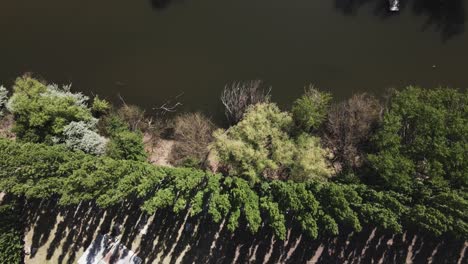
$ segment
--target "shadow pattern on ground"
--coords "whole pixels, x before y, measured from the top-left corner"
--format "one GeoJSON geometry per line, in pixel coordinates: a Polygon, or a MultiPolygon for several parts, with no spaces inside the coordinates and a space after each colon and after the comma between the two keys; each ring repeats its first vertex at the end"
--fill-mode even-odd
{"type": "Polygon", "coordinates": [[[161,210],[151,217],[141,212],[138,204],[125,204],[105,210],[98,208],[94,203],[83,203],[78,206],[68,207],[59,207],[53,200],[48,202],[44,201],[30,201],[26,206],[26,224],[31,227],[32,237],[31,246],[48,253],[40,255],[46,259],[40,259],[35,255],[26,256],[26,264],[29,259],[39,263],[53,260],[58,263],[76,263],[79,257],[77,253],[80,249],[84,251],[98,234],[120,235],[121,242],[143,259],[144,263],[308,263],[378,263],[406,263],[410,260],[414,263],[468,263],[468,242],[455,240],[448,237],[436,239],[430,237],[418,235],[410,231],[397,235],[390,234],[376,230],[366,229],[359,233],[345,232],[339,236],[330,238],[311,239],[301,234],[298,228],[289,229],[286,241],[276,241],[269,228],[261,228],[257,235],[248,233],[245,222],[235,233],[230,233],[223,223],[215,224],[206,216],[191,218],[186,212],[178,215],[166,210],[161,210]],[[141,230],[146,227],[146,234],[141,235],[141,230]]]}

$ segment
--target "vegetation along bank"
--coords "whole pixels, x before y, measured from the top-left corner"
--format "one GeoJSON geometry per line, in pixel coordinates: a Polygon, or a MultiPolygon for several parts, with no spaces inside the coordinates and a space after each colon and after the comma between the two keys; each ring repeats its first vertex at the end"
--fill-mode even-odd
{"type": "Polygon", "coordinates": [[[226,86],[221,97],[230,127],[219,128],[201,113],[183,113],[170,118],[147,116],[144,111],[133,105],[114,106],[97,96],[91,99],[67,86],[53,85],[26,75],[17,79],[10,92],[0,87],[0,190],[6,194],[1,208],[0,263],[12,263],[22,257],[21,230],[15,225],[21,217],[22,206],[29,200],[56,200],[62,207],[92,201],[104,209],[130,203],[138,204],[150,216],[168,208],[175,214],[189,213],[191,217],[204,217],[215,223],[226,222],[228,230],[245,229],[255,234],[261,229],[271,230],[278,240],[285,240],[289,229],[297,227],[311,239],[333,237],[342,232],[359,232],[367,226],[397,234],[409,229],[433,237],[448,237],[463,241],[468,240],[468,92],[449,88],[429,89],[411,87],[391,92],[382,100],[367,94],[357,94],[343,102],[333,103],[332,95],[309,86],[287,111],[279,108],[270,98],[271,89],[264,87],[260,81],[239,82],[226,86]],[[152,164],[160,155],[166,157],[165,165],[152,164]],[[159,147],[171,141],[170,149],[162,151],[159,147]]]}

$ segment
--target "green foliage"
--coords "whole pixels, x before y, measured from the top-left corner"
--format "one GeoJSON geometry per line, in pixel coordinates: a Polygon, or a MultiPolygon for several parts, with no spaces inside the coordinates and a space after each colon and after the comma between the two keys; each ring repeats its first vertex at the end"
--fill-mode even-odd
{"type": "Polygon", "coordinates": [[[415,87],[409,87],[404,90],[395,94],[391,99],[388,112],[384,116],[382,127],[377,133],[374,140],[378,152],[369,158],[379,177],[380,182],[385,186],[397,190],[405,190],[410,191],[417,181],[427,184],[432,184],[436,181],[443,185],[449,185],[459,188],[466,188],[468,184],[468,121],[468,92],[463,93],[453,89],[441,89],[425,90],[415,87]]]}
{"type": "Polygon", "coordinates": [[[297,225],[309,237],[315,238],[321,235],[337,235],[344,229],[359,232],[364,224],[399,234],[409,227],[437,236],[450,234],[460,239],[468,239],[468,206],[465,181],[466,175],[466,143],[466,95],[453,91],[433,90],[425,93],[415,88],[410,88],[394,96],[374,141],[377,151],[369,157],[374,172],[361,181],[372,180],[372,185],[365,185],[352,174],[338,183],[321,180],[329,175],[325,159],[326,152],[320,146],[318,138],[303,133],[291,138],[293,118],[272,104],[261,104],[251,107],[242,121],[225,132],[219,131],[215,134],[216,140],[212,147],[218,154],[223,165],[230,169],[231,175],[226,177],[191,168],[156,167],[144,161],[140,136],[129,132],[128,124],[122,124],[119,118],[108,117],[107,130],[114,143],[114,156],[94,156],[68,150],[61,146],[48,146],[41,144],[23,143],[0,139],[0,190],[11,194],[28,198],[42,198],[59,197],[61,204],[74,204],[92,200],[102,207],[114,206],[126,202],[140,202],[142,210],[152,214],[162,209],[171,210],[175,213],[188,213],[192,216],[207,216],[216,223],[225,222],[228,229],[232,231],[245,226],[254,234],[263,226],[268,226],[278,239],[286,239],[287,229],[297,225]],[[431,117],[432,113],[441,120],[445,128],[431,117]],[[285,175],[292,180],[284,181],[275,179],[285,175]],[[451,103],[438,97],[449,97],[451,103]]]}
{"type": "Polygon", "coordinates": [[[94,124],[86,123],[82,121],[78,122],[73,121],[64,127],[63,135],[65,144],[69,149],[76,150],[81,150],[87,153],[98,155],[104,154],[106,150],[107,139],[101,136],[96,132],[94,130],[94,124]]]}
{"type": "Polygon", "coordinates": [[[13,93],[7,105],[10,112],[14,114],[15,124],[14,131],[19,139],[31,142],[43,142],[52,143],[56,137],[61,138],[64,127],[72,121],[81,121],[88,122],[92,120],[92,115],[86,104],[88,98],[80,93],[74,93],[70,92],[70,86],[65,86],[60,88],[56,85],[47,85],[29,77],[23,77],[17,79],[13,88],[13,93]]]}
{"type": "Polygon", "coordinates": [[[290,137],[292,125],[292,119],[289,113],[281,112],[275,104],[257,104],[249,109],[239,123],[225,131],[219,130],[214,133],[214,140],[212,147],[222,164],[230,168],[230,175],[236,175],[241,176],[253,184],[261,180],[260,176],[267,178],[289,178],[300,181],[312,178],[324,179],[331,175],[331,171],[325,161],[326,152],[319,146],[319,139],[306,135],[302,135],[296,140],[290,137]]]}
{"type": "Polygon", "coordinates": [[[330,93],[322,92],[316,89],[312,86],[309,86],[306,90],[304,94],[294,102],[291,110],[292,112],[294,121],[296,125],[301,131],[308,132],[318,128],[323,122],[326,118],[332,97],[330,93]]]}
{"type": "Polygon", "coordinates": [[[93,102],[91,108],[92,113],[96,116],[99,117],[108,113],[111,107],[110,103],[106,100],[104,99],[100,99],[98,95],[96,95],[93,100],[93,102]]]}
{"type": "Polygon", "coordinates": [[[356,212],[351,208],[350,201],[354,201],[348,197],[352,195],[357,198],[359,196],[356,194],[344,193],[352,190],[347,190],[336,184],[331,183],[324,185],[319,185],[317,195],[323,210],[325,214],[333,218],[337,223],[350,228],[354,230],[359,232],[362,228],[356,212]]]}
{"type": "Polygon", "coordinates": [[[111,137],[108,147],[107,152],[108,156],[117,159],[125,159],[130,160],[143,161],[147,159],[147,154],[144,148],[143,141],[141,133],[126,131],[120,132],[111,137]]]}
{"type": "Polygon", "coordinates": [[[467,207],[467,197],[459,194],[466,193],[468,185],[468,137],[468,93],[450,89],[441,89],[425,90],[415,87],[409,87],[401,91],[395,93],[390,101],[389,108],[384,117],[382,126],[374,137],[374,142],[377,152],[369,156],[369,160],[376,174],[377,178],[369,180],[382,188],[389,189],[405,194],[394,200],[378,201],[381,205],[374,209],[364,208],[363,216],[397,231],[401,231],[401,221],[396,221],[400,216],[408,225],[438,236],[446,233],[450,233],[461,238],[468,236],[467,227],[468,216],[467,207]],[[377,210],[381,211],[378,215],[387,214],[386,219],[379,219],[373,215],[377,210]],[[402,210],[402,206],[398,206],[397,200],[404,201],[408,209],[402,210]]]}
{"type": "Polygon", "coordinates": [[[231,198],[231,203],[235,213],[236,212],[242,210],[244,214],[247,221],[249,230],[253,233],[257,231],[260,226],[262,220],[260,216],[259,205],[259,198],[255,191],[251,189],[248,182],[240,178],[234,178],[232,187],[234,187],[230,190],[231,198]]]}
{"type": "Polygon", "coordinates": [[[8,92],[5,87],[4,87],[0,85],[0,117],[2,117],[4,113],[3,112],[7,102],[8,98],[8,92]]]}
{"type": "Polygon", "coordinates": [[[14,202],[8,204],[0,205],[0,263],[22,263],[22,249],[23,251],[21,230],[18,224],[20,221],[19,215],[19,211],[14,202]]]}
{"type": "Polygon", "coordinates": [[[260,204],[261,208],[265,211],[268,216],[268,219],[269,225],[274,232],[277,237],[282,240],[286,239],[286,230],[285,217],[282,213],[277,202],[274,202],[272,197],[263,197],[259,200],[261,200],[260,204]]]}

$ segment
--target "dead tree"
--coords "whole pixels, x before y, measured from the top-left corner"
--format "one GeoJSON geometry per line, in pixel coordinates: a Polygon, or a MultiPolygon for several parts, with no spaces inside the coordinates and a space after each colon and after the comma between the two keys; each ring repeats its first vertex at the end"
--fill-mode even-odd
{"type": "Polygon", "coordinates": [[[341,165],[338,167],[355,168],[362,166],[364,154],[369,146],[369,141],[374,129],[380,120],[383,107],[378,99],[367,94],[356,94],[346,101],[335,105],[329,111],[324,139],[326,144],[334,153],[334,162],[337,162],[341,165]]]}
{"type": "Polygon", "coordinates": [[[231,126],[239,122],[242,118],[247,109],[250,105],[254,105],[260,103],[268,102],[270,98],[271,87],[266,88],[261,80],[250,80],[252,81],[238,82],[234,82],[225,86],[223,91],[221,95],[221,100],[225,108],[225,114],[228,121],[231,126]]]}

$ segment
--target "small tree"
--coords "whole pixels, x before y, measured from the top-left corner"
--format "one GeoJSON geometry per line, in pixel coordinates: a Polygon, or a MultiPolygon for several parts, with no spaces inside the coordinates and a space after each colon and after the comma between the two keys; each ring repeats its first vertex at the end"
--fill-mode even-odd
{"type": "Polygon", "coordinates": [[[208,145],[212,142],[213,138],[212,134],[215,129],[215,125],[206,117],[200,113],[188,113],[176,117],[174,121],[174,137],[176,141],[171,153],[171,157],[172,163],[179,165],[186,162],[187,159],[191,159],[199,164],[205,159],[208,153],[208,145]]]}
{"type": "Polygon", "coordinates": [[[65,126],[73,121],[91,122],[93,118],[90,110],[87,106],[88,97],[80,93],[72,93],[69,86],[60,87],[56,85],[47,85],[27,76],[17,79],[13,88],[14,92],[7,104],[8,110],[14,115],[15,125],[13,130],[19,139],[34,142],[42,142],[53,143],[52,138],[61,137],[65,126]]]}
{"type": "Polygon", "coordinates": [[[332,97],[330,93],[322,92],[316,89],[310,84],[306,89],[304,94],[293,103],[292,112],[294,121],[298,129],[307,133],[313,130],[318,128],[323,122],[326,118],[327,113],[329,108],[332,97]]]}
{"type": "Polygon", "coordinates": [[[291,178],[300,182],[312,178],[323,179],[331,176],[331,171],[325,161],[326,152],[318,145],[319,139],[305,134],[296,139],[290,137],[290,132],[293,126],[292,116],[286,112],[281,112],[275,104],[256,104],[249,108],[244,117],[238,124],[225,131],[219,130],[214,133],[215,140],[211,146],[221,164],[227,167],[230,175],[241,176],[253,183],[257,182],[262,178],[274,179],[278,178],[283,179],[291,178]]]}
{"type": "Polygon", "coordinates": [[[225,108],[225,114],[228,121],[231,126],[239,122],[242,118],[247,109],[250,105],[254,105],[260,103],[265,103],[269,102],[271,88],[265,88],[261,80],[251,80],[253,81],[239,82],[234,82],[225,86],[223,92],[221,96],[221,100],[225,108]]]}
{"type": "Polygon", "coordinates": [[[369,146],[369,140],[380,119],[383,108],[380,103],[375,97],[365,94],[352,95],[353,96],[345,102],[339,103],[331,107],[326,123],[325,140],[327,147],[333,151],[334,155],[334,161],[339,162],[341,167],[352,168],[356,168],[362,165],[365,153],[369,146]]]}
{"type": "Polygon", "coordinates": [[[147,154],[145,150],[141,133],[138,132],[124,131],[118,133],[112,137],[108,145],[107,154],[111,157],[115,159],[121,159],[141,161],[145,161],[147,158],[147,154]]]}

